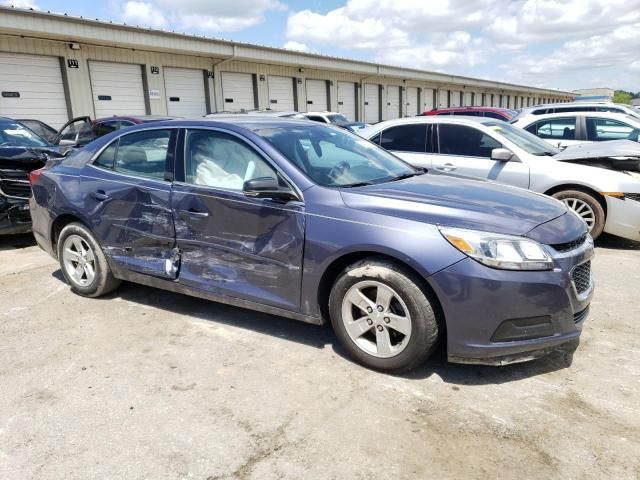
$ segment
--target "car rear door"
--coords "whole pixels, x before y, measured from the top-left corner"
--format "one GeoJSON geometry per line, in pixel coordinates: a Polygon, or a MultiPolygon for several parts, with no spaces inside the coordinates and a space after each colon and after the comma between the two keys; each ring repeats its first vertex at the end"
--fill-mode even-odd
{"type": "Polygon", "coordinates": [[[99,152],[95,159],[82,170],[81,180],[85,214],[106,255],[111,259],[114,267],[164,278],[176,278],[178,263],[175,249],[175,232],[170,203],[172,180],[173,165],[178,128],[158,128],[138,131],[120,136],[99,152]]]}
{"type": "Polygon", "coordinates": [[[504,148],[500,141],[478,128],[466,125],[441,123],[437,125],[437,154],[433,163],[434,169],[447,173],[454,173],[474,177],[478,177],[524,188],[529,188],[529,167],[520,161],[497,161],[491,159],[491,153],[493,149],[504,148]]]}
{"type": "Polygon", "coordinates": [[[377,144],[396,155],[411,165],[421,168],[431,168],[432,164],[432,144],[431,139],[432,125],[425,123],[408,123],[389,127],[381,132],[372,139],[377,144]]]}
{"type": "Polygon", "coordinates": [[[271,199],[246,196],[243,192],[243,185],[246,180],[263,177],[276,177],[281,183],[286,183],[277,169],[262,152],[242,137],[219,129],[188,129],[184,134],[184,148],[179,148],[181,161],[178,165],[172,198],[172,206],[181,261],[179,279],[180,283],[219,295],[225,295],[294,311],[299,310],[305,225],[304,204],[300,201],[283,202],[271,199]]]}

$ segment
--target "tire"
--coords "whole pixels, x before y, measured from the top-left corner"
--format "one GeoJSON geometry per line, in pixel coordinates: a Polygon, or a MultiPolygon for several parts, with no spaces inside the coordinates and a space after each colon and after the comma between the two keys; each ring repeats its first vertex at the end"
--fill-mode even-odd
{"type": "Polygon", "coordinates": [[[580,190],[564,190],[551,195],[555,198],[561,201],[570,208],[578,213],[588,225],[591,236],[595,239],[600,236],[604,229],[606,218],[604,209],[598,199],[590,194],[580,190]]]}
{"type": "Polygon", "coordinates": [[[333,284],[329,299],[329,312],[334,331],[343,345],[355,360],[367,367],[382,371],[395,372],[407,371],[424,362],[436,348],[440,330],[430,297],[406,271],[383,259],[369,258],[353,264],[344,269],[333,284]],[[377,305],[382,305],[383,310],[379,311],[377,305]],[[385,300],[391,298],[390,303],[385,300]]]}
{"type": "Polygon", "coordinates": [[[114,277],[101,248],[90,231],[82,224],[73,222],[65,226],[60,233],[57,244],[57,253],[63,275],[73,291],[81,296],[90,297],[98,297],[106,294],[117,288],[121,282],[114,277]]]}

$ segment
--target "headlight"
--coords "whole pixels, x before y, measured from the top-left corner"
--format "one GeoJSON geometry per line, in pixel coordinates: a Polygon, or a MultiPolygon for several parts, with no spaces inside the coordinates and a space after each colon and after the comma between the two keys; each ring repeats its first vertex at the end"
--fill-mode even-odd
{"type": "Polygon", "coordinates": [[[481,263],[493,268],[511,270],[552,270],[554,265],[553,260],[547,253],[541,244],[533,240],[521,237],[487,232],[454,228],[441,227],[440,232],[455,248],[481,263]]]}

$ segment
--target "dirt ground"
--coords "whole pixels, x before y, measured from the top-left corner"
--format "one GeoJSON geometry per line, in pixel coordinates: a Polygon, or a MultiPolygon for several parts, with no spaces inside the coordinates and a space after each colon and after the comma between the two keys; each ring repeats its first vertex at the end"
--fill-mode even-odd
{"type": "Polygon", "coordinates": [[[346,358],[331,330],[126,283],[107,299],[84,299],[69,292],[56,263],[34,245],[28,236],[0,238],[0,479],[402,479],[455,478],[459,479],[640,478],[640,245],[608,237],[599,242],[595,264],[597,291],[580,346],[570,367],[559,354],[530,363],[497,368],[446,364],[442,352],[409,376],[389,376],[364,369],[346,358]]]}

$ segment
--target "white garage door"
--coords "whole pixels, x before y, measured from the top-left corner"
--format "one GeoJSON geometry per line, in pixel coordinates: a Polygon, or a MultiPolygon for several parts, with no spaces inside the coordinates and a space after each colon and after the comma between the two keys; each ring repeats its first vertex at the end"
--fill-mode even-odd
{"type": "Polygon", "coordinates": [[[168,115],[180,117],[201,117],[207,114],[205,86],[204,84],[205,78],[203,70],[164,67],[164,72],[165,90],[168,115]]]}
{"type": "Polygon", "coordinates": [[[432,89],[423,89],[423,97],[422,101],[423,105],[423,111],[428,111],[433,109],[434,107],[434,90],[432,89]]]}
{"type": "Polygon", "coordinates": [[[461,92],[459,91],[451,91],[451,107],[457,107],[461,106],[461,101],[460,103],[461,97],[461,92]]]}
{"type": "Polygon", "coordinates": [[[93,100],[96,118],[118,115],[146,115],[141,65],[90,61],[89,67],[93,100]]]}
{"type": "Polygon", "coordinates": [[[474,106],[481,106],[482,104],[482,96],[483,94],[479,92],[475,92],[474,95],[474,106]]]}
{"type": "Polygon", "coordinates": [[[61,127],[68,119],[68,114],[62,78],[60,62],[59,57],[52,57],[5,53],[0,53],[0,89],[2,93],[0,97],[0,116],[23,119],[38,119],[56,128],[61,127]]]}
{"type": "Polygon", "coordinates": [[[379,89],[379,85],[373,84],[364,84],[364,122],[369,123],[376,123],[380,121],[379,89]]]}
{"type": "Polygon", "coordinates": [[[356,88],[354,83],[350,82],[338,82],[338,89],[337,93],[338,101],[338,111],[344,115],[350,120],[355,121],[356,117],[356,88]]]}
{"type": "Polygon", "coordinates": [[[394,119],[400,117],[401,113],[400,108],[401,101],[400,96],[401,91],[399,86],[388,85],[386,88],[387,96],[387,119],[394,119]]]}
{"type": "Polygon", "coordinates": [[[444,108],[449,107],[449,102],[448,98],[449,92],[448,90],[439,90],[438,95],[438,107],[440,108],[444,108]]]}
{"type": "Polygon", "coordinates": [[[294,91],[294,79],[291,77],[273,76],[269,75],[268,78],[269,108],[275,111],[291,111],[295,110],[294,91]]]}
{"type": "Polygon", "coordinates": [[[223,103],[220,109],[226,111],[230,111],[235,112],[243,110],[252,110],[257,108],[254,92],[254,82],[252,74],[246,73],[222,72],[221,76],[223,103]]]}
{"type": "Polygon", "coordinates": [[[414,116],[420,113],[419,109],[418,100],[418,88],[414,87],[408,87],[406,91],[406,116],[414,116]]]}
{"type": "Polygon", "coordinates": [[[464,95],[464,99],[463,106],[472,106],[472,93],[470,92],[465,92],[464,95]]]}
{"type": "Polygon", "coordinates": [[[324,80],[317,80],[307,79],[306,82],[307,106],[307,111],[323,111],[329,109],[327,90],[327,82],[324,80]]]}

